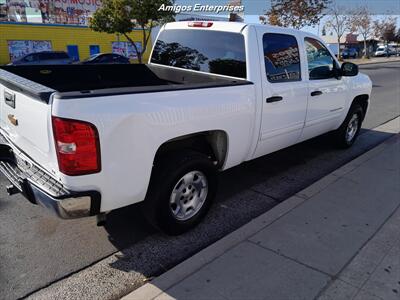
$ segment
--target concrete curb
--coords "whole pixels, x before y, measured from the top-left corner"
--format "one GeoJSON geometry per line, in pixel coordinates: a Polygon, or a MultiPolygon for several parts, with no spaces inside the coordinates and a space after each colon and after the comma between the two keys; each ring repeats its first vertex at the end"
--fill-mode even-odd
{"type": "Polygon", "coordinates": [[[375,61],[369,62],[371,61],[361,62],[355,62],[350,60],[346,60],[342,62],[351,62],[357,64],[359,66],[368,65],[377,64],[392,63],[396,62],[400,62],[400,57],[399,59],[391,60],[390,59],[386,61],[375,61]]]}
{"type": "MultiPolygon", "coordinates": [[[[389,138],[377,146],[353,160],[304,189],[248,223],[189,258],[173,268],[122,298],[124,300],[149,299],[153,299],[177,283],[181,281],[198,270],[205,265],[211,262],[244,240],[252,236],[279,219],[309,199],[322,191],[335,181],[356,168],[382,151],[400,137],[398,135],[389,138]]],[[[400,116],[394,119],[374,129],[374,130],[396,134],[400,131],[400,116]]]]}

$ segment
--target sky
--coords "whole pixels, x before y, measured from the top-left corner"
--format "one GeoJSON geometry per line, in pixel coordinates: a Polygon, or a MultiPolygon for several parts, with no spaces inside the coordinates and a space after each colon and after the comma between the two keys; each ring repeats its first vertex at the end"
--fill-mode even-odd
{"type": "MultiPolygon", "coordinates": [[[[336,4],[340,7],[350,10],[363,6],[368,8],[370,12],[374,15],[374,19],[381,19],[388,15],[392,15],[397,16],[398,27],[400,27],[400,0],[335,0],[336,4]]],[[[270,0],[242,0],[242,5],[244,5],[244,16],[245,22],[254,23],[259,23],[259,16],[265,13],[270,8],[271,2],[270,0]]],[[[197,4],[208,5],[226,5],[230,0],[176,0],[176,5],[193,5],[197,4]]],[[[302,30],[310,32],[314,34],[318,34],[321,32],[323,24],[325,23],[326,18],[323,18],[320,23],[320,26],[302,28],[302,30]]]]}
{"type": "MultiPolygon", "coordinates": [[[[350,10],[360,7],[367,7],[374,16],[374,19],[381,19],[388,15],[393,15],[397,17],[397,27],[400,28],[400,0],[331,0],[340,7],[350,10]]],[[[271,6],[271,0],[242,0],[242,4],[244,7],[244,21],[250,23],[259,23],[259,16],[264,14],[271,6]]],[[[195,4],[208,5],[225,5],[229,3],[229,0],[175,0],[176,5],[190,5],[194,6],[195,4]]],[[[302,30],[311,32],[311,33],[319,35],[327,18],[325,17],[320,22],[319,26],[301,28],[302,30]]],[[[33,21],[37,17],[39,22],[41,20],[40,13],[33,13],[31,8],[27,13],[29,16],[29,21],[33,21]]],[[[0,3],[5,3],[7,0],[0,0],[0,3]]],[[[225,16],[222,13],[218,15],[225,16]]],[[[327,33],[330,34],[329,30],[327,33]]]]}
{"type": "MultiPolygon", "coordinates": [[[[361,6],[367,6],[373,14],[400,14],[400,0],[334,0],[338,6],[342,6],[348,8],[355,8],[361,6]]],[[[250,15],[259,15],[269,8],[270,8],[271,2],[270,0],[242,0],[242,4],[244,5],[245,9],[245,14],[250,15]]],[[[187,5],[193,5],[197,3],[201,4],[218,5],[222,5],[227,4],[230,0],[176,0],[176,4],[187,5]]]]}

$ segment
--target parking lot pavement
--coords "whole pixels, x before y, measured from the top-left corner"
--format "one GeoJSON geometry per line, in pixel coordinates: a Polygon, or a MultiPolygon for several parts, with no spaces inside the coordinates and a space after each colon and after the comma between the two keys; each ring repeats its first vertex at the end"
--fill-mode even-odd
{"type": "Polygon", "coordinates": [[[400,281],[400,262],[398,254],[400,249],[400,238],[397,231],[400,225],[400,134],[397,135],[330,174],[226,237],[210,246],[174,268],[123,298],[122,300],[151,299],[265,299],[266,294],[271,299],[391,299],[399,299],[400,281]]]}

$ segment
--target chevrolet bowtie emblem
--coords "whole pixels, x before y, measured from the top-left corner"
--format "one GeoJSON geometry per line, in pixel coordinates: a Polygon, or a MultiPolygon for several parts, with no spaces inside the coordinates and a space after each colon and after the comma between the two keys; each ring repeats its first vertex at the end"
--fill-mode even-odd
{"type": "Polygon", "coordinates": [[[12,125],[13,124],[15,126],[19,125],[18,124],[18,121],[16,117],[14,115],[10,114],[9,113],[8,118],[12,125]]]}

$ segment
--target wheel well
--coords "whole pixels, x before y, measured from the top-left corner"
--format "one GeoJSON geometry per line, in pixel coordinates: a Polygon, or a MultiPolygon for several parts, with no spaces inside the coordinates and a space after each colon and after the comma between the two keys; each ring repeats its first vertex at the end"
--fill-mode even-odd
{"type": "Polygon", "coordinates": [[[363,110],[364,114],[363,113],[363,118],[365,118],[366,113],[368,106],[368,102],[369,96],[366,94],[362,94],[364,95],[359,95],[355,97],[352,103],[352,105],[357,103],[358,104],[360,105],[363,110]]]}
{"type": "Polygon", "coordinates": [[[157,163],[158,160],[167,154],[173,152],[182,151],[186,149],[194,150],[205,154],[215,161],[218,168],[222,167],[225,161],[227,150],[228,140],[226,132],[219,130],[211,131],[202,132],[181,136],[170,140],[162,144],[158,149],[155,156],[154,162],[157,163]]]}

